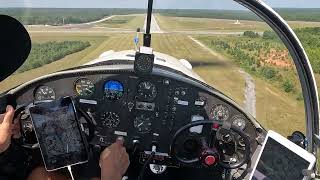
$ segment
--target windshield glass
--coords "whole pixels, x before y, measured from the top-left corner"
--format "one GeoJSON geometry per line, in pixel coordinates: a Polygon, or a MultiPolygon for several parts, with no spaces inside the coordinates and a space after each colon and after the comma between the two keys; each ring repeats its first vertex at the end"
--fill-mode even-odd
{"type": "MultiPolygon", "coordinates": [[[[267,129],[272,129],[285,135],[289,135],[296,130],[305,131],[305,117],[303,99],[299,82],[293,61],[286,47],[270,27],[257,16],[242,6],[230,0],[226,1],[210,0],[175,1],[169,0],[154,0],[154,12],[151,29],[152,37],[152,46],[155,51],[167,54],[178,59],[185,59],[191,63],[194,71],[207,83],[230,97],[254,117],[267,129]],[[285,125],[288,121],[291,125],[285,125]]],[[[115,0],[100,1],[96,0],[71,2],[62,0],[46,1],[29,0],[25,1],[14,0],[1,2],[0,14],[5,14],[15,17],[23,23],[31,36],[32,42],[32,51],[24,65],[12,75],[0,83],[0,91],[3,92],[35,78],[54,72],[83,65],[97,58],[103,53],[110,50],[117,51],[135,49],[134,39],[137,35],[137,29],[144,33],[146,15],[147,1],[115,0]]],[[[290,24],[298,35],[306,49],[318,80],[320,71],[320,9],[320,3],[315,0],[306,3],[298,0],[282,1],[268,0],[267,3],[274,7],[290,24]]],[[[142,33],[138,33],[139,40],[138,45],[142,45],[142,33]]]]}

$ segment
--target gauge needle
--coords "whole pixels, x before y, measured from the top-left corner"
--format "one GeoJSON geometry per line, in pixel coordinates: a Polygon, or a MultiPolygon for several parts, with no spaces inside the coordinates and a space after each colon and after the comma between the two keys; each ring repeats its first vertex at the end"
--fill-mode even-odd
{"type": "Polygon", "coordinates": [[[93,91],[87,88],[86,87],[86,91],[90,92],[91,94],[93,91]]]}
{"type": "Polygon", "coordinates": [[[138,126],[139,128],[142,124],[143,126],[143,122],[139,124],[138,126]]]}
{"type": "Polygon", "coordinates": [[[39,90],[44,94],[46,94],[44,90],[42,89],[39,90]]]}

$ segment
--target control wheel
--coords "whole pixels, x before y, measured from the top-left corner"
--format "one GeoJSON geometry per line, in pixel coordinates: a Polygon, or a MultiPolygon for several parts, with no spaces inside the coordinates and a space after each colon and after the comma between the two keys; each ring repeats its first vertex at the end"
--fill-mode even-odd
{"type": "MultiPolygon", "coordinates": [[[[200,164],[205,167],[209,168],[214,166],[219,165],[227,169],[235,169],[240,167],[246,163],[250,162],[250,143],[249,138],[242,130],[237,127],[232,125],[228,128],[223,126],[224,122],[212,120],[210,121],[199,121],[193,122],[184,126],[177,131],[173,137],[171,144],[171,148],[170,153],[171,156],[182,164],[189,166],[195,165],[196,164],[200,164]],[[236,162],[233,157],[228,160],[225,157],[224,151],[221,151],[221,147],[217,145],[211,145],[210,147],[206,137],[200,137],[198,155],[192,159],[184,157],[179,153],[177,151],[176,144],[177,140],[181,135],[192,127],[203,125],[212,125],[215,124],[219,125],[218,129],[214,128],[212,130],[216,131],[216,136],[219,136],[217,132],[220,131],[231,132],[229,133],[237,134],[242,139],[243,145],[242,156],[238,156],[236,162]]],[[[218,141],[220,137],[214,137],[218,141]]]]}

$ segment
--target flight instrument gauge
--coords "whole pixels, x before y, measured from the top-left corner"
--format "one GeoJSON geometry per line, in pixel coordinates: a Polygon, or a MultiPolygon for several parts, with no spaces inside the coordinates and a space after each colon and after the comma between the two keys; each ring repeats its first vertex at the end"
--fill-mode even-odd
{"type": "Polygon", "coordinates": [[[138,93],[138,97],[140,100],[151,101],[155,99],[157,95],[157,90],[155,85],[148,81],[144,81],[140,83],[139,82],[137,93],[138,93]]]}
{"type": "Polygon", "coordinates": [[[118,81],[112,80],[105,82],[104,89],[105,97],[110,100],[119,100],[124,94],[124,89],[123,84],[118,81]]]}
{"type": "Polygon", "coordinates": [[[216,120],[220,121],[224,121],[228,119],[229,117],[229,111],[228,107],[224,106],[226,105],[218,104],[220,105],[216,105],[211,109],[210,114],[210,118],[216,120]]]}
{"type": "Polygon", "coordinates": [[[114,128],[118,127],[118,126],[120,123],[120,119],[118,114],[113,112],[106,112],[101,115],[101,121],[103,126],[105,126],[109,128],[114,128]]]}
{"type": "Polygon", "coordinates": [[[95,87],[91,80],[85,78],[81,78],[77,80],[76,80],[74,84],[75,84],[75,92],[80,96],[84,97],[88,97],[92,95],[93,95],[94,91],[95,91],[95,87]]]}
{"type": "Polygon", "coordinates": [[[143,115],[137,116],[134,120],[134,126],[139,133],[147,133],[151,131],[152,123],[152,122],[151,118],[146,116],[147,115],[141,114],[143,115]]]}
{"type": "Polygon", "coordinates": [[[236,116],[232,118],[232,124],[236,127],[237,127],[242,130],[244,130],[246,126],[246,122],[244,118],[241,116],[236,116]]]}
{"type": "Polygon", "coordinates": [[[50,100],[54,100],[56,98],[54,90],[51,87],[47,86],[41,86],[37,88],[34,93],[34,97],[35,101],[41,101],[50,100]]]}

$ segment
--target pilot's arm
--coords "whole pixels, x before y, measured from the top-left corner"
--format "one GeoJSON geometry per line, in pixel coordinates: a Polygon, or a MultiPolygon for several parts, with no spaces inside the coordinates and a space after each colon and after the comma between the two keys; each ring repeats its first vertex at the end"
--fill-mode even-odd
{"type": "Polygon", "coordinates": [[[11,138],[19,138],[20,134],[20,130],[18,121],[15,121],[13,124],[14,112],[15,112],[13,107],[9,105],[8,107],[7,105],[6,111],[5,113],[0,115],[0,154],[6,151],[9,147],[11,143],[11,138]]]}
{"type": "Polygon", "coordinates": [[[130,163],[129,161],[129,157],[126,151],[125,147],[123,147],[123,138],[118,138],[115,143],[110,146],[103,151],[100,156],[100,162],[99,162],[101,169],[101,180],[121,180],[123,175],[124,175],[130,163]]]}

